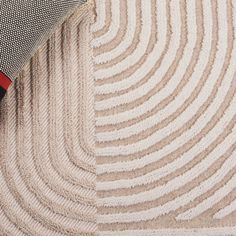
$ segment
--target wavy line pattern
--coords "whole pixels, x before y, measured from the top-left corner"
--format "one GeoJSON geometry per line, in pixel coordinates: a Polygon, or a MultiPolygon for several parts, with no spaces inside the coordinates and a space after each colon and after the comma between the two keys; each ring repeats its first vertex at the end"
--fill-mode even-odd
{"type": "Polygon", "coordinates": [[[92,91],[88,92],[84,90],[93,83],[91,60],[92,52],[90,47],[91,37],[90,26],[93,21],[92,5],[91,2],[79,9],[57,29],[50,39],[42,46],[21,73],[19,78],[9,92],[7,97],[1,104],[0,113],[1,117],[0,130],[0,235],[10,235],[15,236],[28,235],[33,236],[58,235],[96,235],[95,181],[96,180],[94,150],[92,131],[94,117],[93,108],[94,95],[92,91]]]}
{"type": "Polygon", "coordinates": [[[235,1],[229,0],[225,1],[215,0],[203,1],[187,0],[139,0],[135,1],[121,0],[116,1],[108,0],[104,1],[96,0],[97,10],[97,20],[92,27],[93,37],[92,45],[94,61],[96,137],[97,183],[98,228],[106,235],[119,231],[128,230],[128,236],[138,232],[145,236],[145,230],[169,228],[206,228],[236,226],[236,164],[235,160],[236,150],[236,112],[235,108],[236,98],[236,39],[236,8],[235,1]]]}

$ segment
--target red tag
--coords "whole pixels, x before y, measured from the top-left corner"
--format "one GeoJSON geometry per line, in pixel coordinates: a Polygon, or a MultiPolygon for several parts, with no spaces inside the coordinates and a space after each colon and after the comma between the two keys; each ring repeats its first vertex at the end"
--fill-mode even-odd
{"type": "Polygon", "coordinates": [[[1,70],[0,73],[0,85],[3,89],[7,90],[10,85],[12,82],[9,77],[5,75],[1,70]]]}

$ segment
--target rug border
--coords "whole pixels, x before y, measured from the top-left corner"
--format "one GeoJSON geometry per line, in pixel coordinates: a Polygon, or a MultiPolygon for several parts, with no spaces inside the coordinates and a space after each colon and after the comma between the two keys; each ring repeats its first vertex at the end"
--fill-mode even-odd
{"type": "Polygon", "coordinates": [[[183,229],[185,228],[177,229],[166,229],[146,230],[135,230],[115,231],[100,231],[99,234],[101,236],[134,236],[132,235],[139,236],[189,236],[236,236],[236,225],[235,227],[231,227],[203,228],[199,228],[183,229]]]}

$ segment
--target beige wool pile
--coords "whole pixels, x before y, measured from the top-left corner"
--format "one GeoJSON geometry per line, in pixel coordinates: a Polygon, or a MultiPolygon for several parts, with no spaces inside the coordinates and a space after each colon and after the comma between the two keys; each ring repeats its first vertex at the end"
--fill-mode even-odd
{"type": "Polygon", "coordinates": [[[236,38],[236,1],[230,0],[94,0],[78,9],[60,26],[23,69],[7,96],[0,105],[0,235],[13,236],[113,235],[138,236],[142,235],[173,236],[217,236],[236,235],[236,38]]]}

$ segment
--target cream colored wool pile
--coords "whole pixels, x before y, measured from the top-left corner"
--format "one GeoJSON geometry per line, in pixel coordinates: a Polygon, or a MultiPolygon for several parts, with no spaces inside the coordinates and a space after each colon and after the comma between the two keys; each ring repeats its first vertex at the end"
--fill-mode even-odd
{"type": "Polygon", "coordinates": [[[6,99],[1,105],[0,140],[1,145],[0,198],[0,228],[4,235],[132,235],[164,235],[217,236],[236,235],[236,67],[236,1],[230,0],[95,0],[95,8],[89,4],[83,12],[79,11],[63,24],[27,65],[6,99]]]}
{"type": "Polygon", "coordinates": [[[0,143],[0,235],[19,236],[28,235],[33,236],[94,235],[96,231],[95,182],[96,178],[95,167],[95,158],[93,154],[94,144],[91,134],[94,130],[89,125],[87,117],[93,121],[94,117],[92,112],[89,112],[93,106],[93,90],[87,88],[92,87],[91,62],[86,59],[92,57],[90,46],[91,37],[90,26],[94,18],[91,3],[83,6],[59,28],[26,66],[4,100],[1,102],[0,143]]]}

